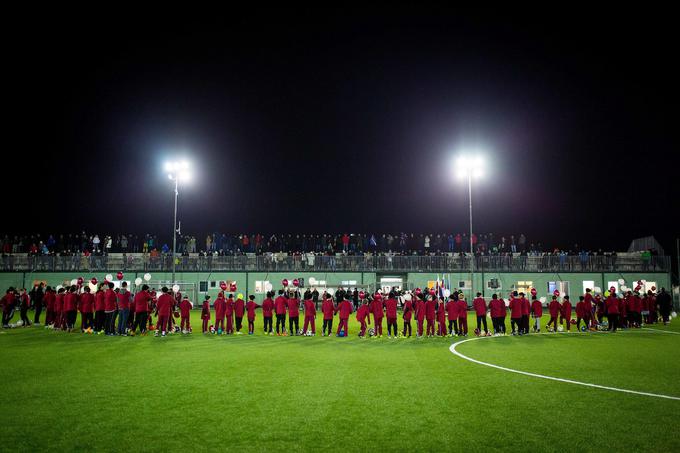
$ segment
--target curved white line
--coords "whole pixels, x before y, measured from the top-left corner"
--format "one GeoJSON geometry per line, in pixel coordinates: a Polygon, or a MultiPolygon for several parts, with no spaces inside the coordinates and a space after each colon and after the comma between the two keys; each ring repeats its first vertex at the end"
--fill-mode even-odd
{"type": "Polygon", "coordinates": [[[456,347],[461,344],[471,341],[478,340],[485,338],[495,338],[493,337],[476,337],[468,339],[462,340],[452,344],[449,349],[454,354],[464,359],[474,363],[494,368],[505,371],[524,375],[539,378],[596,388],[646,396],[662,398],[680,401],[680,397],[631,390],[605,386],[577,381],[549,376],[542,375],[513,369],[496,365],[470,358],[457,351],[456,347]]]}
{"type": "Polygon", "coordinates": [[[680,335],[680,332],[671,331],[658,329],[652,328],[643,327],[643,330],[647,330],[659,332],[664,333],[680,335]]]}

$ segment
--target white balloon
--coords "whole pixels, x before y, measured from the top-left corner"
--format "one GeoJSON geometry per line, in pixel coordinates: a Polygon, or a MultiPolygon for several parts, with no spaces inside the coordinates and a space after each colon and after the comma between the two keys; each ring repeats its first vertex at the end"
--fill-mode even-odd
{"type": "Polygon", "coordinates": [[[544,304],[546,301],[546,297],[542,297],[539,299],[542,304],[544,304]]]}
{"type": "Polygon", "coordinates": [[[78,284],[78,280],[76,279],[72,279],[71,281],[71,285],[75,285],[74,286],[78,284]]]}
{"type": "Polygon", "coordinates": [[[105,278],[107,280],[105,281],[111,282],[113,281],[113,277],[112,274],[107,274],[105,278]]]}
{"type": "Polygon", "coordinates": [[[623,285],[625,284],[625,280],[622,278],[618,280],[619,285],[623,285]]]}
{"type": "Polygon", "coordinates": [[[145,273],[143,278],[144,278],[145,282],[146,280],[147,282],[151,280],[151,274],[147,273],[145,273]]]}
{"type": "Polygon", "coordinates": [[[138,286],[142,284],[142,278],[138,277],[135,280],[135,285],[137,285],[138,286]]]}
{"type": "Polygon", "coordinates": [[[179,285],[175,284],[172,288],[173,292],[178,293],[180,289],[179,285]]]}
{"type": "Polygon", "coordinates": [[[599,287],[594,287],[593,290],[594,293],[599,294],[601,293],[601,288],[599,287]]]}
{"type": "Polygon", "coordinates": [[[408,293],[403,296],[404,298],[404,300],[408,301],[412,300],[412,295],[409,293],[408,293]]]}
{"type": "Polygon", "coordinates": [[[57,292],[64,287],[61,285],[57,285],[56,290],[57,292]]]}
{"type": "Polygon", "coordinates": [[[443,292],[444,297],[448,298],[449,296],[450,298],[451,293],[452,292],[448,289],[445,289],[443,292]]]}

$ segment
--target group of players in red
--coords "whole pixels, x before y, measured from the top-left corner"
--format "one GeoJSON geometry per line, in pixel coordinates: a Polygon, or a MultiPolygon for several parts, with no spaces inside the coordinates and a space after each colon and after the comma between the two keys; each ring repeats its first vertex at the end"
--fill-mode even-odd
{"type": "MultiPolygon", "coordinates": [[[[133,297],[123,281],[120,289],[114,289],[113,283],[104,282],[93,295],[88,287],[72,286],[55,290],[47,286],[43,302],[47,310],[45,323],[48,327],[73,332],[79,311],[82,332],[127,336],[154,330],[156,336],[179,331],[186,334],[191,332],[190,315],[193,304],[179,293],[173,293],[164,286],[159,296],[145,284],[133,297]],[[182,318],[177,327],[175,318],[182,318]]],[[[416,337],[468,336],[468,305],[462,292],[454,291],[447,300],[433,291],[401,295],[394,290],[387,294],[360,294],[361,302],[356,310],[356,318],[360,326],[359,337],[383,337],[383,320],[387,321],[387,337],[412,337],[412,321],[416,322],[416,337]],[[401,305],[403,329],[397,327],[398,310],[401,305]]],[[[209,295],[205,296],[201,311],[202,333],[241,334],[243,318],[248,318],[248,334],[253,335],[256,311],[261,308],[264,319],[264,335],[274,335],[273,318],[276,317],[276,336],[316,335],[316,303],[311,299],[300,302],[300,292],[279,290],[277,298],[271,290],[260,305],[251,294],[246,303],[240,295],[236,298],[221,291],[212,305],[216,325],[209,325],[212,315],[209,295]],[[302,310],[305,322],[301,330],[299,318],[302,310]]],[[[620,327],[636,327],[657,322],[658,316],[656,295],[651,291],[641,297],[638,292],[630,292],[619,298],[614,290],[604,298],[588,289],[575,305],[576,319],[572,319],[573,308],[569,296],[564,296],[561,303],[555,294],[547,307],[550,317],[547,327],[549,331],[562,330],[565,323],[569,332],[573,323],[577,330],[596,330],[605,327],[614,332],[620,327]]],[[[533,332],[540,332],[544,306],[533,294],[530,301],[522,292],[512,292],[507,302],[494,293],[488,304],[479,292],[471,304],[477,320],[476,335],[491,335],[487,322],[487,316],[491,318],[493,335],[506,335],[506,315],[510,312],[511,332],[514,336],[528,334],[533,320],[533,332]]],[[[321,308],[323,319],[322,336],[332,336],[335,315],[340,319],[335,336],[349,336],[349,316],[355,312],[353,305],[345,296],[335,302],[330,294],[324,293],[321,308]]],[[[5,322],[8,308],[19,302],[24,313],[31,303],[25,289],[18,295],[11,287],[0,301],[5,322]]],[[[664,322],[669,317],[661,306],[664,322]]]]}

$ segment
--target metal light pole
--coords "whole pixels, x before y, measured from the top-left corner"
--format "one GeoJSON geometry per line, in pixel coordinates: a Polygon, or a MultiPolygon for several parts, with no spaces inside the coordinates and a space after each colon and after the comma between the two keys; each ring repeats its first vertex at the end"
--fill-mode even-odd
{"type": "Polygon", "coordinates": [[[472,237],[473,233],[472,212],[472,196],[471,187],[472,175],[470,171],[468,171],[468,181],[469,203],[469,213],[470,235],[470,240],[471,258],[470,265],[471,273],[470,271],[471,281],[471,293],[470,298],[474,298],[474,258],[473,241],[472,237]]]}
{"type": "Polygon", "coordinates": [[[173,234],[172,264],[172,284],[175,285],[176,260],[176,244],[177,222],[177,214],[178,192],[178,177],[173,178],[175,182],[175,186],[174,209],[173,234]]]}
{"type": "Polygon", "coordinates": [[[472,200],[472,181],[473,177],[481,177],[483,172],[483,161],[481,157],[472,157],[460,156],[456,163],[455,170],[460,178],[467,178],[468,186],[469,208],[469,217],[470,235],[469,239],[470,243],[470,288],[471,292],[470,297],[474,299],[474,278],[475,260],[473,240],[472,200]]]}
{"type": "Polygon", "coordinates": [[[184,181],[189,180],[191,176],[189,172],[189,164],[185,161],[180,162],[169,162],[165,164],[165,169],[167,172],[169,179],[174,181],[175,185],[174,192],[175,195],[174,200],[173,234],[173,244],[171,258],[172,256],[172,284],[175,285],[176,263],[176,235],[178,230],[177,225],[178,188],[179,181],[181,177],[184,181]]]}

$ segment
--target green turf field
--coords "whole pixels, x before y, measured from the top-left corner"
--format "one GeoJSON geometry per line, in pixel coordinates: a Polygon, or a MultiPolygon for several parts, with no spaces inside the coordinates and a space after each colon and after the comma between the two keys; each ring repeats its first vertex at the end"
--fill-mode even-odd
{"type": "MultiPolygon", "coordinates": [[[[5,389],[0,418],[2,451],[166,451],[170,450],[329,451],[679,451],[680,401],[579,386],[511,373],[472,363],[452,354],[449,348],[458,338],[412,339],[358,339],[356,322],[350,325],[350,338],[320,337],[321,321],[318,317],[316,338],[262,336],[262,315],[258,314],[255,336],[175,335],[164,338],[144,337],[112,337],[62,333],[38,327],[3,330],[0,334],[0,380],[5,389]]],[[[680,335],[641,329],[615,333],[576,333],[484,338],[459,345],[456,350],[471,358],[523,371],[614,387],[680,397],[680,335]]],[[[655,329],[680,333],[680,319],[666,327],[655,325],[655,329]]],[[[200,330],[200,311],[193,312],[193,330],[200,330]]]]}

